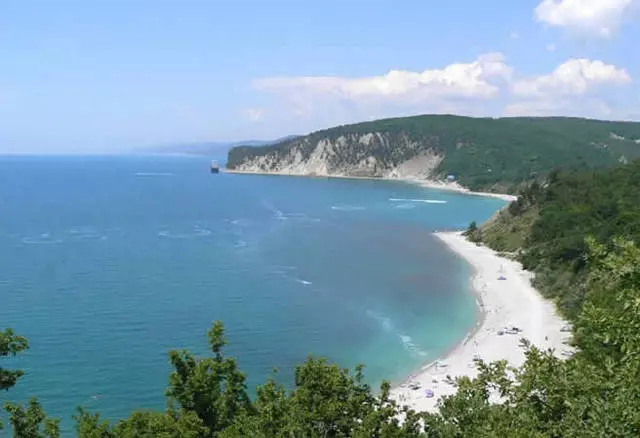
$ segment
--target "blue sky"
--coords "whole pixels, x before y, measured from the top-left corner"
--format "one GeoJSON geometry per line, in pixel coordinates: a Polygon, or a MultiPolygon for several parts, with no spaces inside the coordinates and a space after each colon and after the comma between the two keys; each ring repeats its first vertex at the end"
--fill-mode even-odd
{"type": "Polygon", "coordinates": [[[96,1],[0,0],[0,153],[109,152],[162,143],[213,140],[265,139],[373,118],[425,113],[451,113],[484,116],[523,115],[576,115],[611,119],[640,120],[640,28],[638,24],[640,0],[502,0],[340,1],[328,0],[308,4],[298,1],[96,1]]]}

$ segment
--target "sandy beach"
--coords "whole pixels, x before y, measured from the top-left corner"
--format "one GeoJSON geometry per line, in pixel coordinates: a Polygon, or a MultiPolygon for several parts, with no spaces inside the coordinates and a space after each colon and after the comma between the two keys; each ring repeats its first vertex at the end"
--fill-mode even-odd
{"type": "Polygon", "coordinates": [[[435,233],[449,248],[467,261],[475,271],[472,281],[472,287],[477,296],[481,316],[476,327],[465,340],[445,357],[427,365],[420,371],[392,391],[392,397],[403,405],[407,405],[417,411],[435,411],[439,397],[455,393],[456,388],[448,382],[447,376],[453,378],[464,375],[474,377],[476,372],[473,360],[477,357],[489,362],[505,359],[512,365],[519,366],[524,362],[524,353],[519,342],[523,337],[542,349],[552,348],[559,357],[570,355],[572,349],[566,345],[572,334],[561,330],[568,325],[558,314],[553,303],[543,298],[531,285],[531,274],[523,270],[520,263],[500,257],[490,249],[467,241],[461,233],[435,233]],[[427,390],[433,391],[434,397],[427,398],[427,390]]]}
{"type": "Polygon", "coordinates": [[[377,180],[399,181],[418,185],[427,188],[450,191],[475,196],[491,197],[500,199],[511,202],[517,199],[515,195],[485,192],[474,192],[454,182],[421,179],[417,178],[385,177],[366,177],[343,175],[316,175],[296,174],[280,172],[247,171],[243,170],[228,169],[224,168],[221,172],[235,174],[249,174],[266,175],[283,176],[306,177],[334,178],[341,179],[354,179],[377,180]]]}

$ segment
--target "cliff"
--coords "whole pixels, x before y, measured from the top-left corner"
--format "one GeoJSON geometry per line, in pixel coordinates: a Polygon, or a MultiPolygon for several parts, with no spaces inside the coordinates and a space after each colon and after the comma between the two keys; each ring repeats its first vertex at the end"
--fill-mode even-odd
{"type": "Polygon", "coordinates": [[[262,147],[239,146],[230,150],[227,167],[232,170],[294,175],[345,176],[441,180],[452,174],[460,184],[474,190],[513,192],[523,183],[558,168],[595,168],[609,166],[640,156],[640,123],[602,121],[572,118],[478,118],[430,115],[376,121],[336,127],[262,147]]]}

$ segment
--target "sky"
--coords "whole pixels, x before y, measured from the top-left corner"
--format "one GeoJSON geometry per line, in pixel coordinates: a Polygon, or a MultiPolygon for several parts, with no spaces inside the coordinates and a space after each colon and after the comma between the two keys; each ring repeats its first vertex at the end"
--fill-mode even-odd
{"type": "Polygon", "coordinates": [[[105,153],[179,142],[271,139],[359,121],[427,113],[445,113],[477,116],[558,115],[640,121],[640,0],[348,0],[301,1],[109,0],[0,0],[0,153],[105,153]]]}

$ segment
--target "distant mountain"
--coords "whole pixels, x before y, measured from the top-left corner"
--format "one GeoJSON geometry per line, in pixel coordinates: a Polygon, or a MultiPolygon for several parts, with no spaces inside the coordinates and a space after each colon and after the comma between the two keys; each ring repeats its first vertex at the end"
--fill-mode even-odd
{"type": "Polygon", "coordinates": [[[258,147],[235,146],[229,150],[227,168],[244,171],[294,175],[359,176],[414,179],[444,180],[449,176],[464,186],[475,190],[515,192],[520,185],[558,168],[598,168],[625,162],[640,155],[640,123],[628,122],[615,122],[563,117],[539,118],[528,117],[510,118],[479,118],[444,115],[425,115],[381,120],[336,127],[258,147]]]}
{"type": "Polygon", "coordinates": [[[152,148],[153,152],[160,153],[175,154],[177,153],[193,155],[215,155],[226,154],[228,150],[236,146],[251,147],[265,146],[291,140],[298,136],[291,135],[274,140],[249,140],[229,142],[193,142],[156,146],[152,148]]]}

